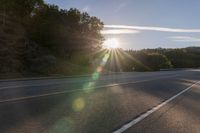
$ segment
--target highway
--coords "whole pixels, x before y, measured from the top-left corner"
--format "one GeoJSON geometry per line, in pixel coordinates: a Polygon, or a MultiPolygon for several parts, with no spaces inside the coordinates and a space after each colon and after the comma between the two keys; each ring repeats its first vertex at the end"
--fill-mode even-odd
{"type": "Polygon", "coordinates": [[[140,72],[120,73],[108,75],[99,75],[99,77],[95,78],[91,76],[68,78],[57,78],[21,80],[0,80],[0,133],[123,133],[181,133],[200,133],[200,69],[189,69],[187,70],[170,71],[148,72],[140,72]]]}

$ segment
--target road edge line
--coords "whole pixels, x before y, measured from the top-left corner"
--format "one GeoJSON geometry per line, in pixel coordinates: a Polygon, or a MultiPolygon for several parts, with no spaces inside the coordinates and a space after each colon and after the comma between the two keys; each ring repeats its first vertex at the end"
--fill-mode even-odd
{"type": "Polygon", "coordinates": [[[150,110],[149,110],[146,112],[142,114],[136,118],[134,119],[130,122],[124,125],[120,128],[113,132],[114,133],[122,133],[128,129],[144,119],[154,112],[156,111],[165,105],[173,100],[177,97],[179,96],[190,89],[194,86],[200,82],[200,81],[198,81],[196,82],[190,86],[180,92],[168,99],[158,105],[154,107],[150,110]]]}

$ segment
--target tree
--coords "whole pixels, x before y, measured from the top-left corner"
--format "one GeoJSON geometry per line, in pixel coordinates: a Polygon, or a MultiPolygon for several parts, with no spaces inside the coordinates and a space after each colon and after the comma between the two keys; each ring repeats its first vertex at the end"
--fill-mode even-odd
{"type": "Polygon", "coordinates": [[[132,51],[127,51],[127,52],[132,58],[133,59],[129,61],[129,69],[132,68],[133,68],[137,71],[154,71],[167,68],[171,68],[172,66],[172,65],[169,59],[164,55],[159,53],[155,53],[155,51],[153,50],[148,50],[134,51],[130,50],[132,51]]]}
{"type": "Polygon", "coordinates": [[[31,14],[34,10],[35,9],[39,7],[44,4],[43,0],[1,0],[0,3],[0,8],[4,11],[11,14],[16,15],[18,17],[23,18],[31,15],[31,14]]]}
{"type": "Polygon", "coordinates": [[[89,51],[97,49],[101,47],[101,44],[103,40],[103,37],[100,32],[103,28],[103,24],[99,19],[95,17],[91,17],[86,13],[82,13],[78,10],[73,8],[68,10],[59,10],[57,6],[53,5],[45,5],[45,6],[36,12],[32,19],[31,23],[29,27],[29,37],[34,41],[51,50],[54,55],[59,56],[63,58],[70,58],[74,52],[81,51],[89,51]]]}

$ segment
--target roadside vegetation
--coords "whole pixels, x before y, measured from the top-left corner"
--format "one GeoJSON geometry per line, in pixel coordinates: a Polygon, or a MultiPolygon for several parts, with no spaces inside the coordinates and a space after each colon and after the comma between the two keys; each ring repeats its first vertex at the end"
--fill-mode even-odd
{"type": "Polygon", "coordinates": [[[91,73],[95,71],[98,64],[100,65],[105,53],[110,53],[104,65],[104,72],[121,71],[154,71],[169,68],[196,68],[200,66],[200,47],[193,47],[178,49],[146,49],[137,51],[133,50],[125,50],[119,49],[111,50],[103,49],[102,45],[104,38],[100,31],[103,30],[103,22],[98,18],[94,16],[90,16],[88,13],[79,11],[78,9],[59,9],[59,7],[55,5],[48,5],[42,0],[1,0],[0,3],[0,74],[7,74],[16,73],[23,76],[29,73],[41,75],[50,75],[55,74],[70,75],[91,73]]]}
{"type": "Polygon", "coordinates": [[[200,66],[200,47],[188,47],[186,48],[180,48],[172,49],[168,48],[168,49],[163,48],[149,49],[145,49],[137,51],[131,50],[125,52],[129,53],[132,57],[132,58],[136,58],[140,63],[139,64],[137,63],[132,62],[133,64],[131,65],[135,67],[135,70],[140,70],[144,71],[151,70],[156,70],[172,68],[199,68],[200,66]],[[145,66],[147,67],[142,67],[142,63],[145,66]]]}

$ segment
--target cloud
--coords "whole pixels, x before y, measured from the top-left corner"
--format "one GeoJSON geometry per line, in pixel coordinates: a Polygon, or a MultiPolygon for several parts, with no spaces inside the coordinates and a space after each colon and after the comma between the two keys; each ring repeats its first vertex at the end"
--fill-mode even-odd
{"type": "Polygon", "coordinates": [[[143,26],[136,26],[120,25],[104,25],[105,30],[108,29],[127,29],[131,30],[146,31],[153,31],[166,32],[170,32],[185,33],[200,33],[200,29],[185,29],[175,28],[159,27],[143,26]]]}
{"type": "Polygon", "coordinates": [[[133,34],[141,32],[137,30],[127,29],[106,29],[101,32],[101,33],[105,35],[114,34],[133,34]]]}
{"type": "Polygon", "coordinates": [[[172,41],[181,42],[200,42],[200,38],[197,38],[189,36],[171,36],[173,37],[169,37],[172,41]]]}
{"type": "Polygon", "coordinates": [[[90,7],[88,5],[86,6],[81,10],[84,12],[89,12],[90,11],[90,7]]]}

